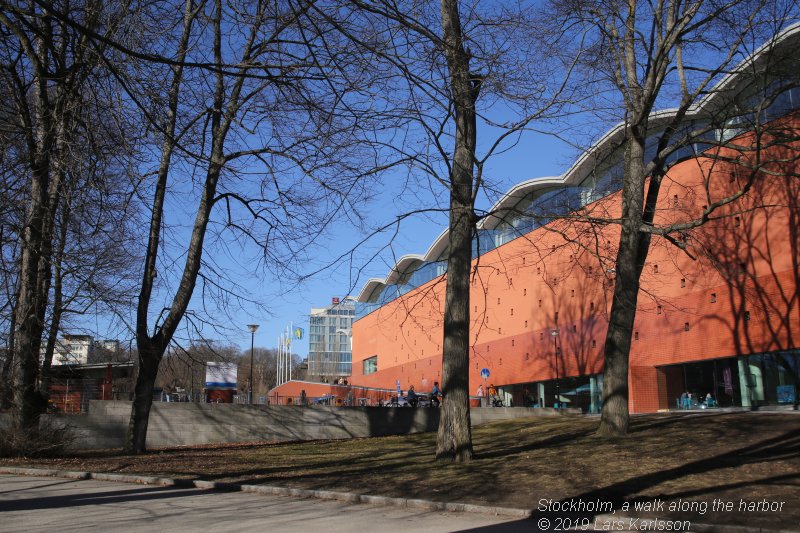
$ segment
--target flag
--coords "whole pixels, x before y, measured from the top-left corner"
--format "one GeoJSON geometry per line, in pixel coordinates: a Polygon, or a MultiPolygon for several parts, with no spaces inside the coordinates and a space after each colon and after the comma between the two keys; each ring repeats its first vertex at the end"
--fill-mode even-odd
{"type": "Polygon", "coordinates": [[[304,330],[300,327],[296,327],[294,330],[294,336],[296,340],[302,340],[304,334],[304,330]]]}

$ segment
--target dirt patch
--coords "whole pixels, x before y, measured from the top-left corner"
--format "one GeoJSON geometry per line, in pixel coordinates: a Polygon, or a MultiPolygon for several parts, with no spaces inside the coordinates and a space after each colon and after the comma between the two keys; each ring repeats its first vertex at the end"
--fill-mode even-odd
{"type": "Polygon", "coordinates": [[[769,528],[800,529],[800,416],[793,414],[751,413],[713,413],[634,416],[629,437],[606,440],[594,435],[598,421],[594,418],[542,418],[501,422],[475,428],[473,435],[477,458],[469,464],[446,464],[434,462],[435,434],[424,434],[381,438],[272,444],[268,443],[164,449],[130,457],[112,451],[77,453],[53,459],[2,459],[0,464],[104,472],[129,473],[252,484],[264,484],[493,505],[531,509],[548,518],[566,517],[594,521],[599,511],[586,511],[587,502],[607,503],[620,512],[627,501],[629,515],[684,519],[696,522],[757,526],[769,528]]]}

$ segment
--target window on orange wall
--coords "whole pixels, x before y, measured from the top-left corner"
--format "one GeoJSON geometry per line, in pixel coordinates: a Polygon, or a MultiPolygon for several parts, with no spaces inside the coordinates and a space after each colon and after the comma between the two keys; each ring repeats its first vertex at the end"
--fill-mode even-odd
{"type": "Polygon", "coordinates": [[[377,360],[379,356],[375,355],[363,360],[363,375],[368,375],[377,372],[378,367],[377,366],[377,360]]]}

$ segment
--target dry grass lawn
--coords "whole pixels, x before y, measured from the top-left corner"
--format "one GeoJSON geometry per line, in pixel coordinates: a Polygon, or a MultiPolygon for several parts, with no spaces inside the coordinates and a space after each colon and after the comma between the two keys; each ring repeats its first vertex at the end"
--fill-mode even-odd
{"type": "Polygon", "coordinates": [[[509,421],[474,428],[476,459],[468,464],[442,464],[434,461],[435,434],[303,443],[197,447],[159,450],[140,456],[126,456],[113,452],[85,452],[53,459],[2,459],[0,465],[21,465],[101,472],[131,473],[254,484],[265,484],[504,506],[538,510],[541,500],[609,501],[619,510],[623,502],[666,501],[665,510],[655,514],[661,517],[680,517],[696,522],[747,525],[800,531],[800,415],[788,413],[708,413],[635,416],[629,437],[607,441],[594,435],[597,418],[544,418],[509,421]],[[781,511],[740,511],[741,502],[784,502],[781,511]],[[669,505],[688,502],[708,506],[705,512],[669,513],[669,505]],[[714,499],[735,504],[732,511],[713,512],[714,499]]]}

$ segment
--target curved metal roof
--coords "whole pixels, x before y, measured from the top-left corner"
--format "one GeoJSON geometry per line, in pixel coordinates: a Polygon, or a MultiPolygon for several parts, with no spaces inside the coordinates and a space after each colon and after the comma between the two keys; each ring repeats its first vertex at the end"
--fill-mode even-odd
{"type": "Polygon", "coordinates": [[[409,254],[401,257],[390,271],[386,278],[386,284],[393,284],[398,282],[407,273],[412,272],[418,265],[424,261],[423,256],[416,254],[409,254]]]}
{"type": "MultiPolygon", "coordinates": [[[[487,216],[479,222],[478,229],[494,229],[502,222],[503,216],[513,209],[518,203],[531,193],[541,189],[577,185],[608,155],[616,148],[615,141],[619,142],[625,132],[625,122],[620,122],[607,132],[576,160],[564,174],[556,176],[533,178],[519,183],[506,192],[501,199],[492,206],[487,216]]],[[[767,42],[721,79],[709,93],[692,106],[685,115],[684,120],[689,121],[707,116],[729,101],[725,96],[735,89],[735,83],[742,74],[750,69],[757,70],[760,64],[770,60],[770,55],[765,53],[789,42],[800,34],[800,23],[796,23],[767,42]]],[[[416,269],[420,263],[437,261],[447,247],[449,230],[445,229],[433,242],[424,256],[413,254],[401,257],[383,280],[376,278],[369,279],[355,300],[359,302],[367,302],[377,288],[390,285],[409,272],[408,268],[416,269]]],[[[676,113],[676,109],[668,109],[652,113],[648,120],[651,130],[656,131],[666,126],[676,113]]]]}

